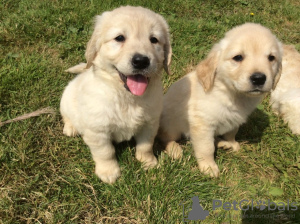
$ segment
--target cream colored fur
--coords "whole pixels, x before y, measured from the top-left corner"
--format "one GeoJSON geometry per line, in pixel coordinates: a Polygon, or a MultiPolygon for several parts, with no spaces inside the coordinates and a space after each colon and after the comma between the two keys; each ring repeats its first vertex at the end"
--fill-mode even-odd
{"type": "Polygon", "coordinates": [[[107,183],[114,183],[121,173],[115,154],[113,143],[135,138],[137,144],[136,149],[136,158],[143,163],[145,168],[153,167],[157,164],[157,160],[153,153],[152,148],[159,124],[159,119],[162,108],[162,99],[163,95],[161,79],[161,73],[164,67],[167,72],[171,56],[171,48],[169,40],[169,28],[163,17],[145,8],[128,6],[118,8],[109,12],[104,12],[101,16],[97,16],[94,31],[87,47],[86,54],[87,64],[80,64],[66,70],[75,73],[83,72],[69,83],[62,96],[60,110],[65,124],[63,133],[71,137],[78,133],[82,135],[85,142],[90,148],[95,164],[95,172],[100,179],[107,183]],[[149,78],[149,83],[145,92],[142,96],[134,95],[126,89],[119,75],[119,71],[126,76],[133,74],[132,58],[137,53],[147,56],[150,60],[149,67],[138,72],[149,78]],[[125,41],[117,41],[116,37],[121,35],[125,36],[125,41]],[[150,42],[151,37],[157,38],[157,43],[150,42]]]}
{"type": "Polygon", "coordinates": [[[300,55],[298,51],[292,46],[283,45],[283,50],[282,74],[277,86],[271,94],[271,99],[272,109],[277,113],[282,116],[284,121],[288,123],[289,128],[291,129],[292,133],[300,135],[300,55]]]}
{"type": "Polygon", "coordinates": [[[164,107],[160,122],[159,138],[165,143],[167,153],[174,158],[178,158],[182,156],[182,149],[176,141],[183,135],[190,136],[199,167],[201,171],[212,176],[219,176],[219,169],[214,160],[215,147],[214,143],[217,136],[222,136],[222,140],[217,141],[217,146],[226,149],[230,148],[237,152],[240,148],[239,143],[235,141],[235,136],[240,125],[246,122],[248,117],[267,92],[274,88],[281,72],[281,44],[271,32],[266,28],[260,25],[248,23],[230,30],[220,42],[213,47],[206,59],[199,63],[196,69],[172,85],[164,97],[164,107]],[[264,85],[260,86],[256,86],[250,81],[250,77],[257,72],[265,75],[266,79],[264,85]],[[239,55],[244,59],[238,62],[239,55]]]}

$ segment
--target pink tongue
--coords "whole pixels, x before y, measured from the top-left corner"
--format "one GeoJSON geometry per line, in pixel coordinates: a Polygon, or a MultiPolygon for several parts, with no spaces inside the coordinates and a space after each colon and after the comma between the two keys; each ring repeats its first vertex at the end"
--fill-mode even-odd
{"type": "Polygon", "coordinates": [[[146,77],[142,75],[130,75],[132,76],[127,76],[127,83],[126,83],[131,93],[135,95],[139,96],[143,95],[147,87],[148,83],[148,81],[146,77]]]}

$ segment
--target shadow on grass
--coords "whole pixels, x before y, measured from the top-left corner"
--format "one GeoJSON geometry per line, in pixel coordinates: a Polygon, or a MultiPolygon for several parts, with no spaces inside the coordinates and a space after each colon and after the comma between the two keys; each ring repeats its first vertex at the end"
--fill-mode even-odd
{"type": "MultiPolygon", "coordinates": [[[[117,159],[119,160],[122,156],[123,153],[125,153],[125,151],[129,149],[134,149],[130,151],[133,157],[135,156],[136,148],[136,142],[134,138],[132,138],[132,139],[128,141],[124,141],[120,143],[114,143],[115,148],[116,152],[117,159]]],[[[159,157],[164,149],[163,144],[157,139],[155,139],[153,146],[153,151],[155,156],[158,157],[159,157]]]]}
{"type": "MultiPolygon", "coordinates": [[[[241,126],[238,133],[236,137],[237,142],[246,141],[250,143],[257,143],[261,141],[263,134],[265,129],[268,128],[270,123],[268,115],[264,112],[262,110],[256,109],[250,116],[245,124],[241,126]]],[[[114,145],[116,149],[116,154],[118,159],[118,161],[126,149],[131,148],[135,149],[131,152],[135,152],[136,144],[136,142],[133,137],[130,141],[125,141],[114,145]]],[[[164,150],[164,146],[162,142],[157,138],[156,138],[153,146],[153,150],[156,157],[159,157],[164,150]]],[[[182,137],[181,139],[177,141],[181,145],[186,145],[189,140],[183,136],[182,137]]],[[[216,156],[218,150],[216,148],[215,155],[216,156]]]]}
{"type": "Polygon", "coordinates": [[[250,143],[257,143],[261,141],[264,131],[268,126],[269,128],[270,123],[268,115],[264,112],[262,110],[256,109],[250,116],[245,124],[241,126],[237,135],[236,138],[238,142],[245,141],[246,141],[250,143]]]}
{"type": "Polygon", "coordinates": [[[300,223],[300,220],[299,205],[294,207],[282,206],[277,207],[273,206],[266,206],[265,209],[261,210],[262,209],[256,208],[250,209],[246,211],[242,211],[241,215],[242,219],[242,224],[296,224],[300,223]]]}

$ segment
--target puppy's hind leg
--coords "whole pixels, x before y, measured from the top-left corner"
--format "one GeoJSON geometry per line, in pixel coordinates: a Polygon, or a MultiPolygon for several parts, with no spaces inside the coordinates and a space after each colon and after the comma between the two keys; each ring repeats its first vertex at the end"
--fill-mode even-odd
{"type": "Polygon", "coordinates": [[[224,138],[219,138],[215,141],[217,141],[217,144],[216,144],[218,148],[229,149],[233,149],[231,150],[235,152],[239,151],[240,147],[239,143],[236,141],[235,140],[235,135],[237,134],[238,130],[238,128],[235,129],[227,133],[222,136],[224,138]]]}
{"type": "Polygon", "coordinates": [[[166,148],[166,152],[171,158],[176,159],[180,159],[182,157],[183,153],[182,147],[175,141],[171,141],[167,143],[166,148]]]}
{"type": "Polygon", "coordinates": [[[78,133],[78,132],[74,127],[69,119],[65,117],[63,117],[64,124],[63,133],[64,134],[70,137],[73,137],[77,135],[78,133]]]}
{"type": "Polygon", "coordinates": [[[171,130],[166,131],[161,128],[160,128],[158,136],[163,143],[164,144],[166,153],[172,158],[174,159],[178,159],[182,157],[183,153],[183,151],[181,147],[176,141],[177,140],[180,138],[181,134],[181,133],[176,131],[176,130],[171,131],[171,130]]]}

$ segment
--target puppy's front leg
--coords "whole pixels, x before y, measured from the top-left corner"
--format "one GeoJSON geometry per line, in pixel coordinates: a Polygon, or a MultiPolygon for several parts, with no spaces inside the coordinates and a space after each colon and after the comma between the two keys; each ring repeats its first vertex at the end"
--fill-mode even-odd
{"type": "Polygon", "coordinates": [[[121,174],[120,168],[116,159],[115,153],[115,149],[109,137],[106,133],[96,133],[92,131],[88,130],[84,133],[83,138],[85,142],[89,147],[91,151],[93,158],[95,162],[95,172],[98,177],[104,182],[113,184],[116,180],[121,174]]]}
{"type": "Polygon", "coordinates": [[[147,124],[137,133],[135,137],[137,145],[136,146],[136,159],[143,163],[143,167],[146,169],[151,168],[157,165],[157,160],[153,152],[153,147],[154,139],[157,133],[158,127],[158,122],[154,124],[147,124]]]}
{"type": "Polygon", "coordinates": [[[220,148],[227,149],[231,149],[236,152],[239,151],[240,147],[239,143],[236,140],[235,142],[235,137],[239,129],[240,128],[235,128],[235,129],[223,135],[223,139],[217,139],[217,147],[220,148]]]}
{"type": "Polygon", "coordinates": [[[214,131],[209,128],[206,128],[202,126],[196,126],[198,127],[193,126],[195,127],[191,127],[191,133],[190,133],[193,146],[195,154],[199,167],[200,171],[211,176],[212,177],[218,177],[219,175],[219,169],[217,165],[214,160],[214,153],[215,149],[214,142],[214,131]]]}

